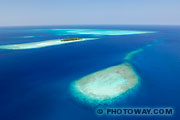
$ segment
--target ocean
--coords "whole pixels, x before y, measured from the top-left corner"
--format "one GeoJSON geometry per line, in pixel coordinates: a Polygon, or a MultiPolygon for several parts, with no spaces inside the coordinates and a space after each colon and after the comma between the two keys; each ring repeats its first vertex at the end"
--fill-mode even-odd
{"type": "Polygon", "coordinates": [[[75,37],[80,38],[98,38],[98,39],[44,47],[40,48],[24,49],[19,50],[13,49],[0,49],[0,120],[94,120],[98,119],[109,120],[150,120],[154,119],[163,120],[179,120],[180,100],[179,93],[180,95],[180,26],[148,26],[144,25],[140,26],[132,25],[90,25],[70,26],[35,26],[13,27],[0,27],[0,48],[5,45],[30,43],[37,42],[42,42],[47,40],[62,39],[75,37]],[[131,63],[140,77],[140,84],[134,89],[129,91],[110,103],[102,104],[94,104],[86,102],[75,97],[72,92],[71,87],[72,82],[97,71],[123,63],[125,56],[129,53],[137,50],[143,48],[143,50],[133,56],[129,63],[131,63]],[[105,108],[103,107],[112,108],[173,108],[173,115],[148,115],[141,116],[123,115],[99,115],[95,112],[97,108],[105,108]],[[102,30],[113,30],[136,31],[156,31],[151,33],[137,34],[122,34],[102,33],[102,30]],[[64,29],[68,30],[77,29],[70,34],[65,31],[60,31],[64,29]],[[81,29],[85,30],[90,29],[89,33],[83,33],[81,29]],[[144,46],[151,45],[148,47],[144,46]]]}

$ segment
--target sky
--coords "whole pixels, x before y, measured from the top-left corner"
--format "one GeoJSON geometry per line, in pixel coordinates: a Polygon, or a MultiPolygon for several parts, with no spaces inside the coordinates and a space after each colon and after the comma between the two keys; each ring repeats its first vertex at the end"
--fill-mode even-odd
{"type": "Polygon", "coordinates": [[[116,24],[123,25],[180,25],[180,0],[0,0],[0,26],[21,26],[44,25],[97,25],[95,24],[112,25],[116,24]]]}

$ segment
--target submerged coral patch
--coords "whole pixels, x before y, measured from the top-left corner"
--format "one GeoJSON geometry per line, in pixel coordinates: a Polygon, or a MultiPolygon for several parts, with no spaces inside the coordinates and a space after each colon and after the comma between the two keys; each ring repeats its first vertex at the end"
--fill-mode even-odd
{"type": "Polygon", "coordinates": [[[110,99],[116,98],[116,97],[121,95],[129,90],[133,88],[137,85],[139,80],[139,76],[136,73],[132,67],[129,63],[124,63],[119,65],[111,67],[110,67],[106,69],[93,73],[82,78],[74,82],[72,87],[75,94],[90,100],[91,101],[104,101],[110,99]]]}

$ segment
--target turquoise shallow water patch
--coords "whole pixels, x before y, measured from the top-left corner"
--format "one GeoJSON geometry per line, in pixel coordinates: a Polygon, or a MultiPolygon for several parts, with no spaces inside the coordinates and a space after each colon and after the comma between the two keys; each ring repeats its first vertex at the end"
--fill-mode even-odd
{"type": "Polygon", "coordinates": [[[12,37],[15,38],[23,38],[21,39],[26,38],[35,38],[37,36],[21,36],[17,37],[12,37]]]}
{"type": "Polygon", "coordinates": [[[72,85],[73,94],[79,98],[79,99],[87,101],[91,103],[101,103],[112,100],[117,97],[125,93],[136,86],[138,83],[140,78],[139,77],[133,68],[129,63],[124,63],[119,65],[110,67],[103,70],[99,71],[96,72],[86,76],[74,82],[72,85]]]}
{"type": "Polygon", "coordinates": [[[128,53],[127,54],[124,58],[124,60],[128,61],[132,59],[135,55],[140,53],[144,51],[145,48],[151,47],[155,44],[161,42],[160,40],[157,40],[152,43],[148,44],[145,46],[136,50],[132,51],[128,53]]]}
{"type": "Polygon", "coordinates": [[[61,42],[62,39],[50,40],[38,42],[25,43],[21,44],[17,44],[3,45],[0,46],[0,49],[4,49],[15,50],[32,49],[45,47],[58,45],[63,44],[71,43],[73,42],[77,42],[89,40],[94,40],[97,38],[85,38],[82,40],[75,41],[61,42]]]}
{"type": "Polygon", "coordinates": [[[155,31],[140,31],[124,30],[119,30],[103,29],[52,29],[54,32],[55,30],[57,34],[61,35],[65,34],[63,35],[73,34],[71,35],[75,34],[90,35],[127,35],[140,34],[151,33],[155,33],[155,31]]]}

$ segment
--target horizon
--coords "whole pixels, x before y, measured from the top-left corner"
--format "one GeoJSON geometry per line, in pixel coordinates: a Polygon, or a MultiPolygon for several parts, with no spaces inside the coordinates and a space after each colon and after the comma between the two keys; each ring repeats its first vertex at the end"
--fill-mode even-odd
{"type": "Polygon", "coordinates": [[[73,24],[65,25],[67,24],[62,24],[60,25],[21,25],[7,26],[9,25],[5,26],[0,26],[0,28],[2,28],[6,27],[4,28],[9,27],[46,27],[53,26],[51,27],[55,26],[57,27],[58,26],[66,26],[64,27],[69,26],[180,26],[180,24],[73,24]]]}

